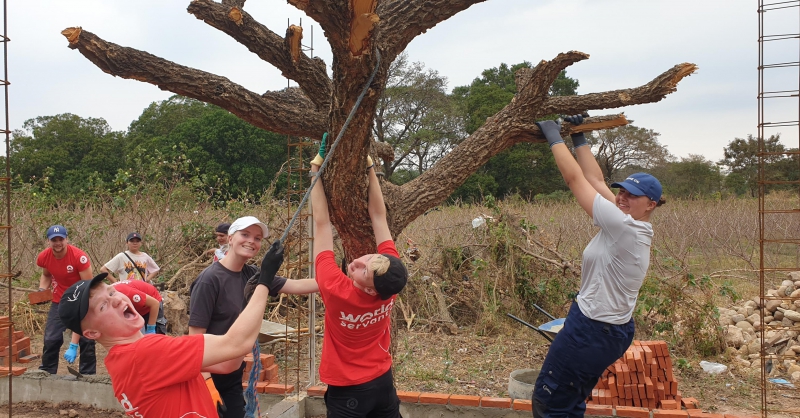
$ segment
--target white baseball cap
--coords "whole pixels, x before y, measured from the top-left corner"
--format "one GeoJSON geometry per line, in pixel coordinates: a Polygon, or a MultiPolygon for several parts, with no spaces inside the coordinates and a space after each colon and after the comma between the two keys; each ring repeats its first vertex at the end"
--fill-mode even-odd
{"type": "Polygon", "coordinates": [[[253,225],[257,225],[261,227],[263,234],[263,238],[267,238],[269,234],[268,226],[260,221],[260,220],[253,216],[245,216],[235,220],[231,225],[228,231],[228,235],[232,235],[236,232],[247,228],[253,225]]]}

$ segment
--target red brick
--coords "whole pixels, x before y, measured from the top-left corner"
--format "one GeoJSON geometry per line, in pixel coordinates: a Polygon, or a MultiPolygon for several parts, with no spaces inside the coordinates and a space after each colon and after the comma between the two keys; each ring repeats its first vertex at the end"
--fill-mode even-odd
{"type": "Polygon", "coordinates": [[[481,397],[481,407],[502,408],[507,408],[505,409],[511,408],[512,402],[510,398],[503,398],[481,397]]]}
{"type": "Polygon", "coordinates": [[[633,418],[650,418],[650,411],[646,408],[627,406],[616,406],[616,416],[620,417],[633,418]]]}
{"type": "Polygon", "coordinates": [[[248,385],[248,383],[246,382],[242,382],[242,386],[243,390],[247,389],[248,385]]]}
{"type": "Polygon", "coordinates": [[[518,399],[514,399],[512,405],[512,410],[527,411],[532,411],[532,401],[530,400],[518,399]]]}
{"type": "Polygon", "coordinates": [[[674,400],[670,400],[667,399],[660,401],[659,406],[660,409],[665,410],[676,410],[680,409],[679,404],[674,400]]]}
{"type": "Polygon", "coordinates": [[[323,397],[327,390],[327,386],[325,385],[321,385],[323,386],[311,386],[307,388],[307,395],[311,397],[323,397]]]}
{"type": "Polygon", "coordinates": [[[267,368],[273,365],[274,364],[275,356],[271,354],[260,354],[261,363],[263,368],[267,368]]]}
{"type": "Polygon", "coordinates": [[[757,415],[742,415],[728,414],[724,414],[725,418],[761,418],[761,416],[757,415]]]}
{"type": "Polygon", "coordinates": [[[431,393],[425,392],[420,394],[419,399],[419,403],[432,404],[447,404],[450,396],[449,394],[435,393],[431,393]]]}
{"type": "Polygon", "coordinates": [[[690,397],[686,397],[682,399],[682,404],[685,408],[690,409],[699,409],[699,403],[696,398],[690,397]]]}
{"type": "Polygon", "coordinates": [[[688,417],[688,413],[684,410],[655,409],[651,412],[653,412],[653,418],[684,418],[688,417]]]}
{"type": "Polygon", "coordinates": [[[32,354],[22,357],[19,358],[19,362],[22,363],[28,363],[32,361],[33,360],[40,358],[40,355],[38,354],[32,354]]]}
{"type": "Polygon", "coordinates": [[[420,392],[398,391],[397,390],[397,394],[401,402],[413,403],[417,403],[419,402],[419,398],[421,394],[420,392]]]}
{"type": "Polygon", "coordinates": [[[279,365],[273,364],[272,365],[263,369],[264,375],[262,380],[267,381],[276,381],[278,378],[279,371],[278,366],[279,365]]]}
{"type": "Polygon", "coordinates": [[[34,305],[48,302],[52,300],[53,295],[51,289],[46,289],[42,291],[32,292],[28,294],[29,301],[31,305],[34,305]]]}
{"type": "Polygon", "coordinates": [[[277,394],[281,394],[281,395],[290,393],[294,391],[294,385],[289,385],[281,383],[270,383],[265,386],[264,393],[277,394]]]}
{"type": "Polygon", "coordinates": [[[691,410],[686,410],[688,414],[689,417],[694,418],[723,418],[723,414],[719,414],[707,413],[701,411],[703,410],[695,409],[689,409],[691,410]]]}
{"type": "Polygon", "coordinates": [[[15,376],[18,376],[23,374],[27,369],[26,367],[0,367],[0,376],[6,376],[10,373],[9,372],[15,376]]]}
{"type": "Polygon", "coordinates": [[[451,395],[448,402],[452,405],[463,406],[472,406],[476,407],[480,406],[480,396],[466,395],[451,395]]]}
{"type": "Polygon", "coordinates": [[[609,416],[613,416],[613,411],[612,406],[602,405],[596,405],[588,406],[587,404],[585,415],[604,417],[609,416]]]}
{"type": "Polygon", "coordinates": [[[261,393],[266,393],[266,388],[269,383],[267,382],[257,382],[256,385],[256,392],[261,393]]]}

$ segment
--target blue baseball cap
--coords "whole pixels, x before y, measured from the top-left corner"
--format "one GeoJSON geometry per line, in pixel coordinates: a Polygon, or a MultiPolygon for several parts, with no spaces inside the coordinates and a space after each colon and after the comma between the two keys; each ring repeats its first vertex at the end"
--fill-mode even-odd
{"type": "Polygon", "coordinates": [[[635,173],[626,178],[623,182],[615,182],[610,186],[614,188],[623,188],[633,195],[638,196],[646,196],[651,200],[657,202],[660,200],[662,193],[662,186],[658,180],[650,174],[644,173],[635,173]]]}
{"type": "Polygon", "coordinates": [[[67,238],[68,233],[66,228],[62,225],[54,225],[49,227],[46,234],[48,240],[51,240],[56,237],[67,238]]]}

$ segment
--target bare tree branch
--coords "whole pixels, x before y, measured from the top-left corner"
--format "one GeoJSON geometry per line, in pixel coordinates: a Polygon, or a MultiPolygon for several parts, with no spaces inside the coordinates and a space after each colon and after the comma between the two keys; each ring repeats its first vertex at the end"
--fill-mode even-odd
{"type": "Polygon", "coordinates": [[[349,54],[348,44],[349,40],[351,18],[349,1],[341,0],[314,1],[308,0],[287,0],[288,3],[305,12],[308,16],[319,24],[331,46],[332,51],[335,57],[339,59],[347,59],[349,54]]]}
{"type": "Polygon", "coordinates": [[[286,134],[317,137],[326,129],[327,113],[314,111],[314,105],[298,89],[288,89],[278,92],[270,92],[260,95],[252,92],[226,78],[174,63],[146,52],[110,43],[81,28],[68,28],[61,33],[70,41],[69,48],[76,49],[103,71],[114,76],[146,82],[157,86],[162,89],[220,106],[255,126],[269,131],[286,134]]]}
{"type": "Polygon", "coordinates": [[[379,24],[380,32],[380,42],[386,49],[387,53],[392,59],[398,54],[403,51],[414,38],[432,28],[439,23],[466,9],[475,4],[480,3],[486,0],[392,0],[379,3],[376,12],[382,20],[379,24]]]}
{"type": "Polygon", "coordinates": [[[677,89],[677,84],[684,78],[692,74],[697,70],[697,65],[690,63],[683,63],[677,65],[658,76],[648,83],[639,87],[584,95],[551,97],[542,108],[541,114],[572,114],[594,109],[603,109],[618,108],[638,104],[658,102],[677,89]]]}
{"type": "Polygon", "coordinates": [[[222,4],[227,7],[236,7],[240,9],[243,8],[244,4],[246,0],[222,0],[222,4]]]}
{"type": "MultiPolygon", "coordinates": [[[[398,233],[414,219],[429,208],[441,203],[473,173],[493,156],[519,142],[545,142],[535,122],[537,118],[556,113],[574,113],[590,109],[602,109],[641,103],[658,102],[675,89],[678,82],[696,70],[694,64],[682,64],[671,69],[644,86],[632,89],[581,96],[548,97],[547,92],[560,71],[575,62],[588,58],[587,54],[575,51],[557,55],[552,61],[542,61],[536,68],[523,70],[517,75],[518,93],[508,105],[494,116],[487,119],[486,123],[436,164],[417,178],[402,186],[389,189],[386,194],[391,206],[403,209],[391,212],[390,227],[393,233],[398,233]],[[576,108],[570,101],[580,97],[591,97],[574,103],[595,106],[586,108],[576,108]]],[[[606,128],[628,124],[623,115],[611,115],[602,117],[588,118],[587,123],[606,128]]],[[[577,128],[565,124],[562,128],[562,136],[571,132],[584,131],[587,127],[577,128]]]]}
{"type": "Polygon", "coordinates": [[[252,16],[242,10],[241,7],[235,8],[209,0],[193,0],[188,7],[188,12],[213,27],[227,34],[264,60],[273,65],[281,71],[283,75],[297,82],[300,87],[315,104],[317,110],[327,111],[330,105],[331,89],[331,82],[326,72],[325,62],[318,58],[310,58],[304,53],[300,53],[300,58],[295,64],[283,38],[255,20],[252,16]]]}

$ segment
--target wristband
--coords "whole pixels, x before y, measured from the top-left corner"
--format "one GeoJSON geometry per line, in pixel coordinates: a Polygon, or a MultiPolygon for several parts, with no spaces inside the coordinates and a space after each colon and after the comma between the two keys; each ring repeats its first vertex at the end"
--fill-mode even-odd
{"type": "Polygon", "coordinates": [[[47,290],[45,288],[40,287],[39,286],[38,291],[42,292],[41,291],[47,290]]]}

